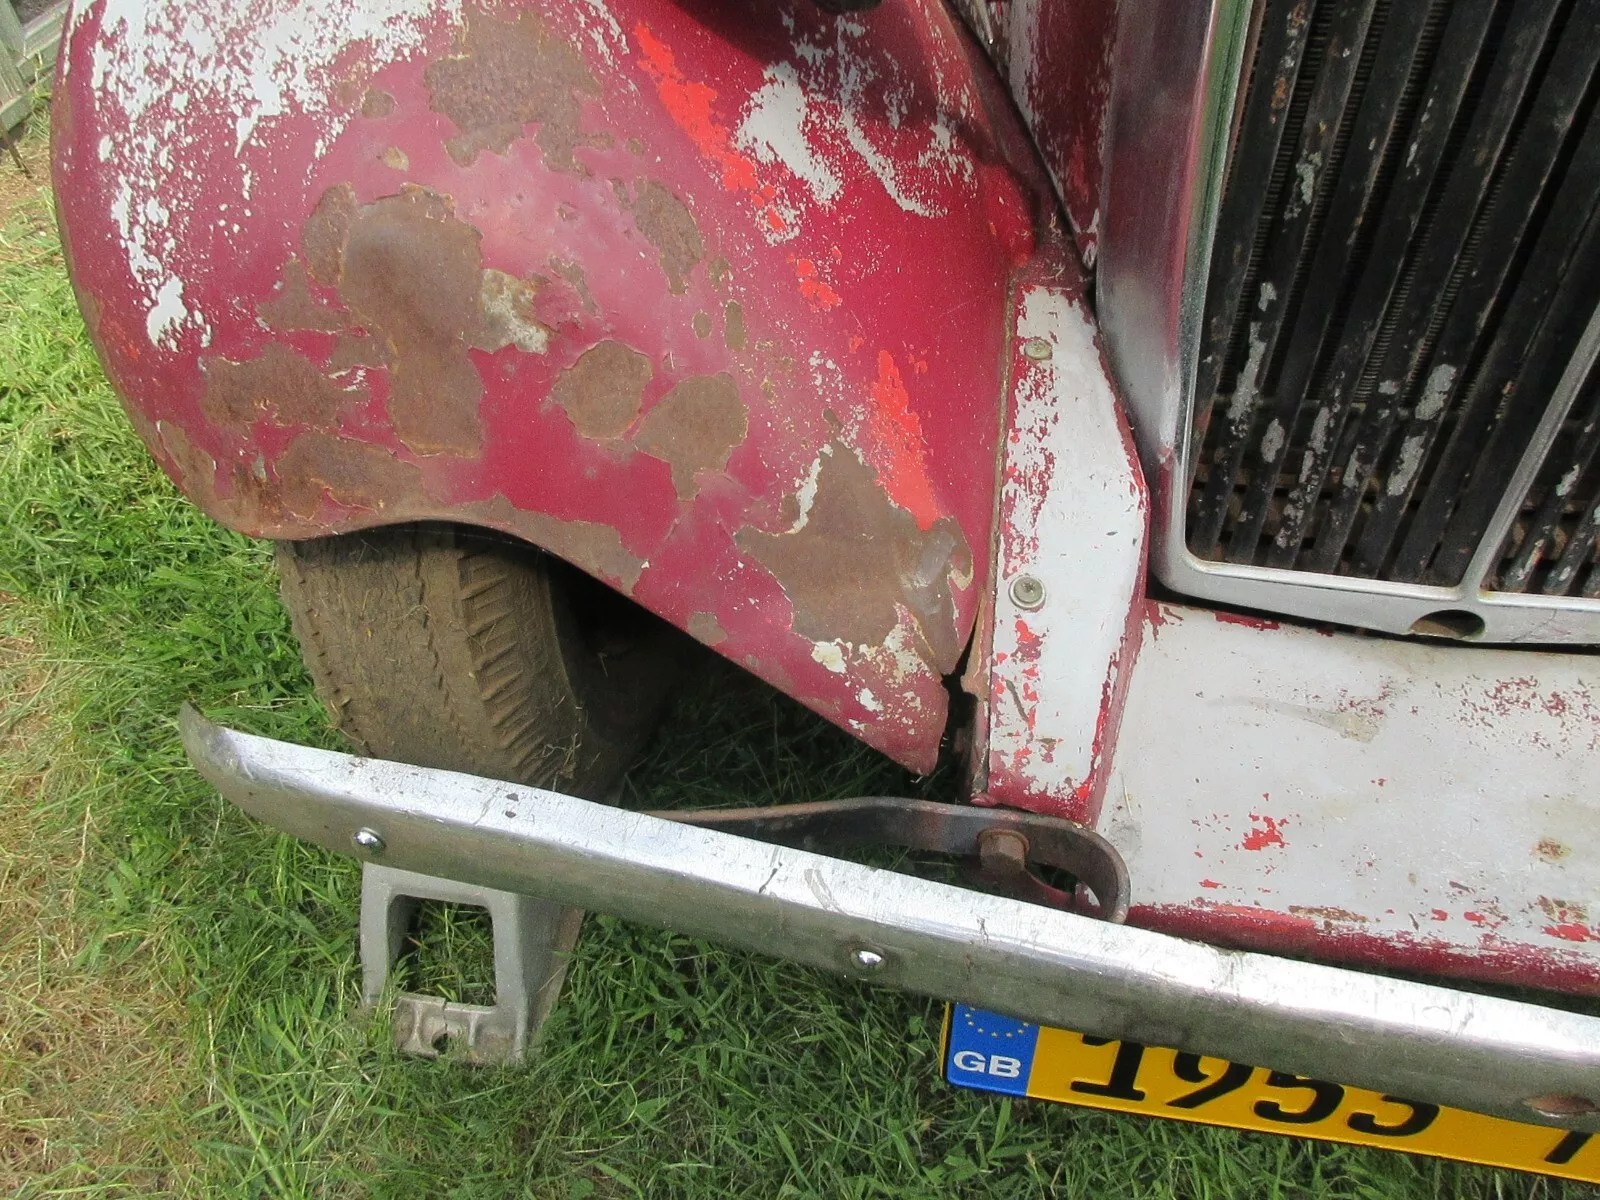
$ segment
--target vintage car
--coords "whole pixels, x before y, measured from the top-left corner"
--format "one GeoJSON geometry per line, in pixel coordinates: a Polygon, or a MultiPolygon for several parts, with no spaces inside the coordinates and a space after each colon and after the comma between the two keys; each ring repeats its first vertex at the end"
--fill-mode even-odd
{"type": "MultiPolygon", "coordinates": [[[[986,1009],[1105,1048],[1108,1080],[1065,1089],[1137,1108],[1141,1046],[1166,1046],[1173,1078],[1253,1095],[1260,1119],[1395,1141],[1462,1109],[1527,1131],[1525,1165],[1600,1170],[1600,1020],[1561,998],[1600,996],[1600,371],[1600,0],[882,0],[171,0],[78,0],[67,22],[54,106],[59,211],[75,284],[97,351],[148,447],[189,498],[227,527],[277,542],[284,597],[322,697],[363,758],[286,745],[184,718],[195,765],[249,813],[367,862],[362,938],[373,997],[416,897],[469,900],[494,910],[503,1003],[479,1009],[402,996],[401,1041],[425,1052],[449,1035],[486,1060],[522,1054],[554,996],[580,908],[608,911],[960,1002],[951,1044],[986,1009]],[[645,815],[602,804],[652,727],[683,659],[677,627],[916,773],[958,758],[970,804],[822,797],[802,807],[645,815]],[[961,858],[982,891],[857,864],[839,853],[885,843],[961,858]],[[1388,1110],[1340,1109],[1320,1078],[1368,1089],[1388,1110]]],[[[1021,1059],[965,1047],[950,1074],[1026,1092],[1021,1059]]]]}

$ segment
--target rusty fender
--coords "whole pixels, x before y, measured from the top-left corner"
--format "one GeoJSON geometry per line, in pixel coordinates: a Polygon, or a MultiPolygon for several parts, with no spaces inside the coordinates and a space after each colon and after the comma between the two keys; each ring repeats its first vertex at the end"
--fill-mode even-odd
{"type": "Polygon", "coordinates": [[[863,17],[830,17],[801,2],[753,5],[604,0],[559,4],[386,0],[137,5],[97,0],[75,6],[58,74],[55,171],[72,274],[95,346],[144,441],[186,494],[221,523],[257,537],[302,538],[421,518],[467,522],[524,537],[594,574],[911,768],[931,769],[946,719],[945,677],[958,663],[988,581],[998,442],[1016,271],[1064,237],[991,70],[936,0],[905,0],[863,17]]]}

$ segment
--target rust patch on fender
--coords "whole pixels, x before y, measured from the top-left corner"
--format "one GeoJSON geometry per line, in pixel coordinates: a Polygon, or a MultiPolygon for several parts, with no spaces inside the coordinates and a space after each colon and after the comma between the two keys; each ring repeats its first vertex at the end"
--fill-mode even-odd
{"type": "Polygon", "coordinates": [[[399,440],[414,453],[476,455],[482,447],[478,409],[484,387],[467,349],[481,332],[480,300],[483,289],[479,232],[455,217],[447,199],[425,189],[408,186],[395,196],[385,197],[360,210],[350,223],[341,256],[340,296],[371,332],[385,340],[391,361],[389,415],[399,440]]]}
{"type": "Polygon", "coordinates": [[[337,332],[344,329],[351,323],[349,314],[313,295],[310,290],[306,266],[298,259],[290,259],[284,266],[280,285],[274,296],[258,307],[258,314],[269,327],[282,332],[297,331],[337,332]]]}
{"type": "Polygon", "coordinates": [[[579,436],[597,440],[615,440],[622,436],[637,417],[642,405],[644,390],[654,373],[649,358],[614,340],[601,341],[583,352],[573,365],[559,375],[550,391],[550,400],[564,408],[579,436]]]}
{"type": "Polygon", "coordinates": [[[208,364],[207,416],[238,427],[266,414],[279,423],[333,429],[342,406],[367,398],[364,390],[343,388],[329,378],[364,366],[388,370],[388,417],[400,442],[414,454],[472,456],[481,451],[482,431],[478,409],[485,386],[468,349],[495,351],[511,346],[528,353],[545,353],[553,333],[533,316],[539,283],[483,267],[479,230],[456,217],[450,199],[424,188],[405,184],[399,193],[360,207],[348,183],[325,191],[302,230],[302,259],[286,263],[278,293],[260,306],[259,315],[272,328],[340,333],[324,371],[285,346],[270,344],[258,358],[242,364],[219,359],[208,364]],[[337,290],[343,309],[312,294],[311,281],[337,290]]]}
{"type": "Polygon", "coordinates": [[[461,132],[446,142],[447,153],[462,166],[470,165],[483,148],[502,155],[530,123],[540,127],[535,139],[552,169],[577,170],[572,149],[585,140],[579,130],[580,95],[601,96],[600,88],[577,51],[565,41],[550,35],[537,13],[524,8],[514,23],[471,12],[457,39],[457,54],[432,63],[423,76],[431,95],[431,109],[449,118],[461,132]]]}
{"type": "Polygon", "coordinates": [[[243,431],[260,418],[280,425],[331,429],[337,426],[340,410],[366,402],[368,394],[365,388],[345,388],[327,378],[315,364],[281,343],[270,343],[258,358],[239,363],[220,357],[201,360],[207,383],[201,399],[201,410],[217,426],[243,431]]]}
{"type": "Polygon", "coordinates": [[[603,524],[578,520],[563,520],[541,513],[517,508],[502,494],[488,500],[468,505],[467,510],[487,521],[507,529],[625,592],[631,592],[645,566],[645,561],[626,549],[617,529],[603,524]]]}
{"type": "Polygon", "coordinates": [[[594,315],[598,315],[600,310],[587,284],[585,272],[580,264],[553,256],[548,262],[554,273],[569,284],[577,294],[585,310],[594,315]]]}
{"type": "Polygon", "coordinates": [[[742,306],[736,301],[728,301],[724,306],[724,340],[728,350],[741,351],[745,349],[747,336],[742,306]]]}
{"type": "Polygon", "coordinates": [[[329,375],[340,375],[358,367],[387,368],[394,364],[384,339],[371,337],[364,329],[346,331],[340,335],[330,355],[326,369],[329,375]]]}
{"type": "Polygon", "coordinates": [[[396,106],[394,97],[390,93],[376,89],[369,89],[363,96],[360,112],[363,117],[374,119],[381,119],[392,114],[396,106]]]}
{"type": "Polygon", "coordinates": [[[691,500],[698,491],[697,475],[702,471],[723,471],[734,448],[743,442],[748,432],[748,414],[734,381],[726,372],[711,376],[695,376],[678,383],[646,415],[633,442],[638,450],[668,463],[679,499],[691,500]]]}
{"type": "Polygon", "coordinates": [[[341,183],[325,191],[302,228],[302,248],[306,267],[315,280],[329,286],[338,285],[343,268],[343,253],[358,206],[355,191],[349,183],[341,183]]]}
{"type": "Polygon", "coordinates": [[[668,279],[670,292],[680,294],[686,291],[688,276],[704,257],[704,244],[696,222],[683,202],[672,192],[653,180],[643,180],[636,185],[635,196],[630,208],[639,231],[656,250],[660,264],[668,279]]]}
{"type": "Polygon", "coordinates": [[[842,641],[869,648],[885,644],[899,623],[898,607],[904,607],[915,620],[921,635],[916,652],[936,671],[946,675],[956,667],[962,648],[955,621],[951,576],[970,576],[973,558],[958,524],[946,516],[922,531],[912,514],[892,503],[879,486],[874,472],[844,446],[834,446],[822,455],[813,498],[799,502],[794,529],[776,535],[748,527],[736,534],[735,542],[774,575],[794,606],[794,631],[815,642],[842,641]]]}
{"type": "Polygon", "coordinates": [[[210,453],[195,445],[184,428],[161,421],[155,428],[156,437],[178,475],[183,490],[209,496],[215,493],[216,461],[210,453]]]}
{"type": "Polygon", "coordinates": [[[381,512],[397,499],[407,499],[422,491],[421,473],[415,465],[400,461],[387,449],[365,442],[312,431],[298,437],[274,460],[278,498],[286,511],[307,520],[316,516],[325,498],[346,507],[381,512]]]}
{"type": "Polygon", "coordinates": [[[726,640],[727,635],[714,614],[706,612],[695,612],[690,615],[687,624],[688,633],[704,644],[714,646],[726,640]]]}

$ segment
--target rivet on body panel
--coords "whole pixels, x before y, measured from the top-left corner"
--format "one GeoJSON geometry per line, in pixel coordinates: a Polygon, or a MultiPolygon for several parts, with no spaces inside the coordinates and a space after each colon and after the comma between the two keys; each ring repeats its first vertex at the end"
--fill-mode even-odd
{"type": "Polygon", "coordinates": [[[855,968],[865,971],[877,971],[883,966],[886,960],[884,955],[874,950],[864,947],[859,947],[851,951],[850,956],[851,963],[855,968]]]}
{"type": "Polygon", "coordinates": [[[1010,596],[1014,604],[1021,609],[1032,611],[1041,608],[1045,599],[1045,589],[1043,583],[1036,577],[1029,575],[1020,575],[1014,578],[1010,586],[1010,596]]]}
{"type": "Polygon", "coordinates": [[[372,855],[381,854],[385,847],[385,843],[382,837],[376,832],[369,828],[364,827],[356,831],[352,836],[352,841],[358,850],[364,851],[372,855]]]}
{"type": "Polygon", "coordinates": [[[1048,361],[1052,356],[1052,348],[1050,342],[1043,338],[1034,337],[1027,340],[1022,347],[1023,354],[1028,358],[1037,362],[1048,361]]]}

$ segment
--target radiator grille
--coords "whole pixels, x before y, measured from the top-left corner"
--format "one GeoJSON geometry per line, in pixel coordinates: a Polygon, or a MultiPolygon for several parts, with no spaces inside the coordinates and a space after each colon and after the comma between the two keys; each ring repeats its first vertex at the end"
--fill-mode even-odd
{"type": "MultiPolygon", "coordinates": [[[[1201,331],[1186,537],[1200,559],[1453,587],[1466,577],[1600,298],[1600,116],[1600,0],[1265,0],[1234,130],[1201,331]]],[[[1568,595],[1600,595],[1595,556],[1600,479],[1600,381],[1590,380],[1578,395],[1499,553],[1478,557],[1491,588],[1568,595]]]]}

